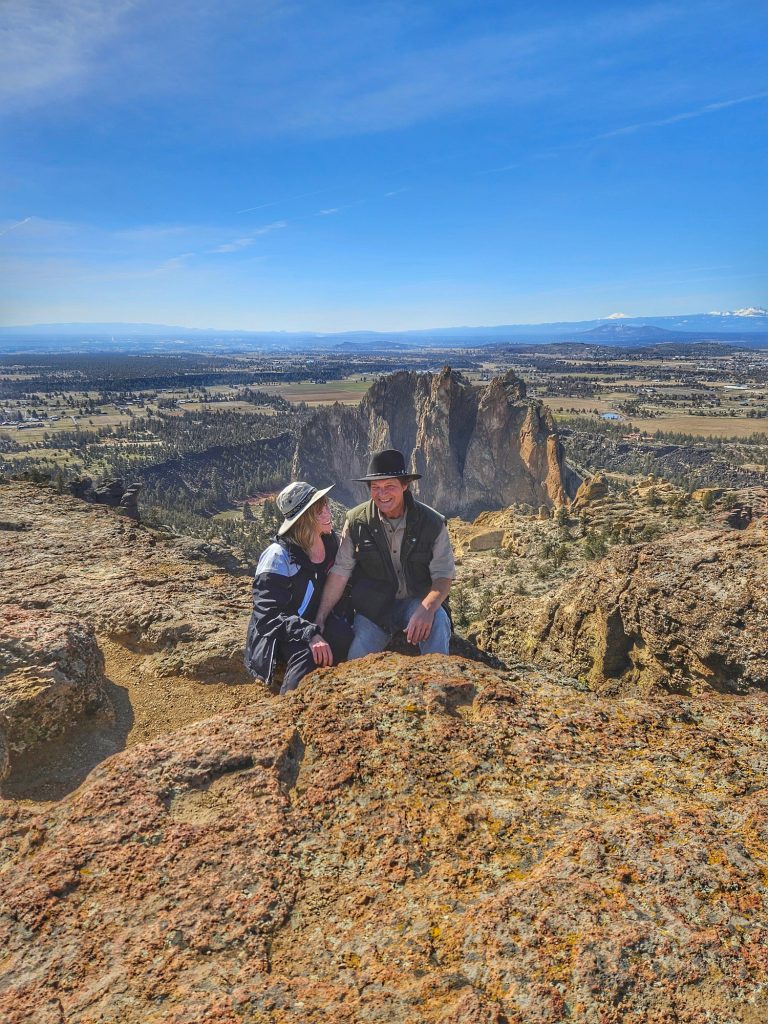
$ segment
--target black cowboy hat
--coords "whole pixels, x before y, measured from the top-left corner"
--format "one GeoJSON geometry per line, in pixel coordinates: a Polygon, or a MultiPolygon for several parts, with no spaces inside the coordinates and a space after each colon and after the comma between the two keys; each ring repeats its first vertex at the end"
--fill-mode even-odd
{"type": "Polygon", "coordinates": [[[357,482],[368,482],[388,478],[395,478],[407,481],[419,480],[422,474],[409,473],[406,467],[403,454],[397,450],[391,449],[375,453],[371,458],[368,468],[367,475],[361,478],[357,478],[357,482]]]}

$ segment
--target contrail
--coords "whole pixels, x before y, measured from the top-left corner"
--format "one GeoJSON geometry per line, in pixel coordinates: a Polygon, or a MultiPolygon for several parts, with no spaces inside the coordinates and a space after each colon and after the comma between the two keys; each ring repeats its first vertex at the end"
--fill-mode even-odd
{"type": "Polygon", "coordinates": [[[682,121],[696,118],[735,106],[768,98],[768,92],[761,92],[726,101],[714,102],[693,110],[684,112],[662,119],[637,123],[603,133],[593,138],[597,139],[604,139],[636,132],[645,128],[662,127],[682,121]]]}
{"type": "Polygon", "coordinates": [[[289,202],[303,198],[316,195],[330,191],[330,189],[322,189],[308,192],[278,200],[273,201],[237,211],[238,214],[241,214],[279,205],[282,203],[289,202]]]}
{"type": "Polygon", "coordinates": [[[19,227],[33,219],[32,217],[27,217],[23,219],[10,225],[4,229],[0,231],[0,236],[4,235],[14,229],[19,227]]]}

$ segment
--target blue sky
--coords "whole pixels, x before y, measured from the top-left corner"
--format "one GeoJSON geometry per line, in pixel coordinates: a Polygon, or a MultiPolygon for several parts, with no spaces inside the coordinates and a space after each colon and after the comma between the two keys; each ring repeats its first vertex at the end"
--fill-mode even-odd
{"type": "Polygon", "coordinates": [[[306,3],[296,0],[5,0],[0,6],[0,320],[6,324],[85,321],[155,322],[233,328],[331,331],[576,320],[614,314],[655,315],[768,305],[766,266],[768,118],[767,6],[754,2],[466,2],[459,0],[306,3]]]}

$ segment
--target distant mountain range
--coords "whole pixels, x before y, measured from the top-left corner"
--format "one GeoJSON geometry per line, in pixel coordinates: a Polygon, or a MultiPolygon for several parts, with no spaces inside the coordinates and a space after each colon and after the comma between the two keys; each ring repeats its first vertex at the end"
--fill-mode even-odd
{"type": "Polygon", "coordinates": [[[415,347],[476,347],[490,345],[573,341],[629,347],[664,342],[720,341],[755,346],[768,345],[768,310],[756,306],[740,310],[657,317],[629,317],[619,313],[603,318],[588,321],[470,327],[463,326],[387,332],[361,331],[329,333],[203,329],[158,324],[98,323],[42,324],[0,328],[0,352],[41,351],[204,352],[299,352],[303,351],[354,352],[405,350],[415,347]]]}

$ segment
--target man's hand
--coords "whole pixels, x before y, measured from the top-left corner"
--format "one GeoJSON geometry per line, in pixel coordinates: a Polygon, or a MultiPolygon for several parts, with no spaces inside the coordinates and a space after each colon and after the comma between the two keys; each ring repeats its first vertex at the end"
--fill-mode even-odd
{"type": "Polygon", "coordinates": [[[310,640],[309,645],[311,651],[316,665],[321,666],[331,666],[333,663],[333,656],[329,643],[320,635],[316,635],[310,640]]]}
{"type": "Polygon", "coordinates": [[[411,617],[406,628],[405,633],[408,642],[415,645],[425,640],[429,637],[434,619],[435,611],[430,611],[420,604],[414,612],[411,617]]]}

